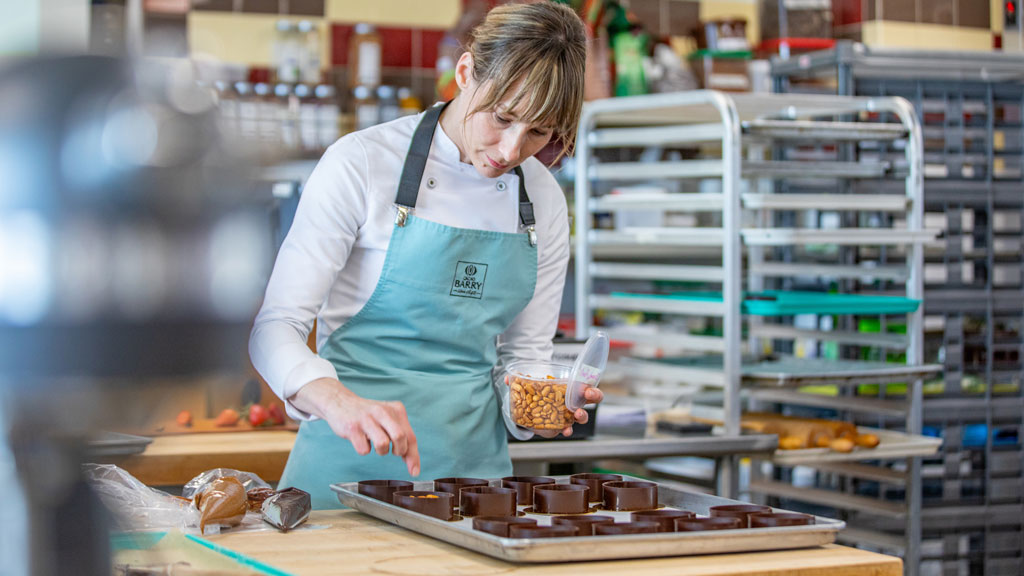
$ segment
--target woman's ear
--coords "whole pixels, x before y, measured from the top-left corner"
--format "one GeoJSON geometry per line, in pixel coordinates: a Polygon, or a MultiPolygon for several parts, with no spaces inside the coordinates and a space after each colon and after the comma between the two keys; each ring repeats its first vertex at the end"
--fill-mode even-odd
{"type": "Polygon", "coordinates": [[[460,91],[465,92],[470,85],[474,82],[473,74],[474,64],[473,56],[468,52],[464,52],[460,57],[455,68],[455,79],[460,91]]]}

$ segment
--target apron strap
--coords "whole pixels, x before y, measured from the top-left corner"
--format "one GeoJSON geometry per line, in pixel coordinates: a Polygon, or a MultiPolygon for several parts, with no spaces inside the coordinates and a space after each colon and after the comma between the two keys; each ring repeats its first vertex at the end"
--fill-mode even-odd
{"type": "Polygon", "coordinates": [[[525,177],[520,166],[515,166],[514,171],[519,180],[519,214],[522,225],[527,228],[535,225],[535,220],[533,206],[527,194],[525,184],[525,177]]]}
{"type": "Polygon", "coordinates": [[[429,152],[432,139],[442,112],[448,104],[447,102],[428,109],[415,130],[403,168],[396,197],[396,204],[412,210],[416,205],[420,184],[429,152]]]}
{"type": "MultiPolygon", "coordinates": [[[[432,107],[425,112],[414,133],[406,158],[400,180],[395,202],[400,208],[399,222],[404,225],[404,215],[415,207],[422,178],[434,133],[438,125],[441,114],[450,102],[446,102],[432,107]]],[[[522,225],[527,228],[535,225],[533,206],[526,191],[525,178],[521,167],[517,166],[514,171],[519,180],[519,214],[522,225]]]]}

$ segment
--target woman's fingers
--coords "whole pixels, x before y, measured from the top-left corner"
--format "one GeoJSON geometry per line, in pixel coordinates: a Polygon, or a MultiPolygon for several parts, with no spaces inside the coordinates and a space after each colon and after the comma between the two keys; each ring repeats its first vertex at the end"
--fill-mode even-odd
{"type": "Polygon", "coordinates": [[[597,388],[593,387],[588,387],[584,392],[584,396],[588,403],[600,403],[603,399],[603,392],[597,388]]]}

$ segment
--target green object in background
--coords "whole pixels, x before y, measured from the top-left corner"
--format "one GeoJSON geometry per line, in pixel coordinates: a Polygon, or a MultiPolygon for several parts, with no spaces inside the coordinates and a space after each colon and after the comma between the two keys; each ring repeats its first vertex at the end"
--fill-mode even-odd
{"type": "Polygon", "coordinates": [[[626,31],[618,33],[611,38],[611,42],[615,67],[615,83],[614,96],[623,96],[641,95],[647,93],[647,85],[644,71],[643,60],[647,53],[649,37],[646,33],[626,31]]]}
{"type": "MultiPolygon", "coordinates": [[[[817,292],[795,291],[765,291],[754,293],[743,294],[742,313],[751,315],[774,316],[805,314],[894,314],[912,312],[918,308],[920,301],[901,297],[852,294],[833,294],[817,292]]],[[[611,296],[633,298],[650,298],[707,302],[722,302],[723,298],[720,292],[692,292],[686,291],[667,294],[652,294],[613,292],[611,296]]]]}

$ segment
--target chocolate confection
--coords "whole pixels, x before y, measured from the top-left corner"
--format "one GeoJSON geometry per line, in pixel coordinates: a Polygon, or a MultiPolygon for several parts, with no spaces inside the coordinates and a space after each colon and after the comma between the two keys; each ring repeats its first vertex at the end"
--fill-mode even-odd
{"type": "Polygon", "coordinates": [[[311,511],[311,499],[309,493],[297,488],[291,487],[282,490],[266,499],[262,506],[262,514],[264,521],[284,532],[295,528],[307,520],[311,511]]]}
{"type": "Polygon", "coordinates": [[[577,536],[590,536],[594,535],[594,529],[596,525],[610,524],[614,523],[614,518],[610,516],[596,515],[571,515],[567,516],[557,516],[552,519],[552,525],[572,525],[578,528],[577,536]]]}
{"type": "Polygon", "coordinates": [[[509,526],[509,537],[514,538],[542,538],[565,537],[577,536],[577,527],[569,525],[533,526],[515,524],[509,526]]]}
{"type": "Polygon", "coordinates": [[[455,500],[453,494],[449,492],[431,491],[395,491],[392,497],[395,505],[423,514],[443,520],[451,520],[454,516],[454,504],[455,500]]]}
{"type": "Polygon", "coordinates": [[[514,516],[516,512],[516,491],[510,488],[483,486],[462,487],[460,494],[460,513],[464,516],[514,516]]]}
{"type": "Polygon", "coordinates": [[[458,496],[461,488],[473,486],[489,486],[488,480],[475,478],[462,478],[453,477],[449,478],[434,479],[434,489],[435,491],[452,493],[455,497],[454,502],[457,506],[459,501],[458,496]]]}
{"type": "Polygon", "coordinates": [[[814,519],[811,515],[796,513],[758,513],[749,515],[749,524],[750,528],[770,527],[806,525],[814,524],[814,519]]]}
{"type": "Polygon", "coordinates": [[[365,480],[358,483],[357,488],[359,493],[391,504],[394,492],[401,490],[413,490],[414,486],[412,482],[400,480],[365,480]]]}
{"type": "Polygon", "coordinates": [[[675,518],[691,518],[697,515],[693,512],[684,510],[666,509],[650,510],[634,512],[630,515],[633,522],[656,522],[659,526],[659,532],[675,532],[675,518]]]}
{"type": "Polygon", "coordinates": [[[511,476],[502,478],[502,486],[516,490],[518,505],[533,505],[533,488],[537,485],[552,484],[556,483],[555,479],[547,477],[535,476],[511,476]]]}
{"type": "Polygon", "coordinates": [[[603,491],[602,486],[605,482],[612,481],[623,481],[622,476],[614,474],[588,473],[575,474],[570,476],[570,483],[585,485],[590,487],[591,502],[603,502],[603,491]]]}
{"type": "Polygon", "coordinates": [[[247,506],[249,511],[257,512],[261,510],[263,501],[277,492],[270,488],[252,488],[247,493],[247,506]]]}
{"type": "Polygon", "coordinates": [[[596,536],[607,535],[637,534],[659,532],[660,525],[656,522],[626,522],[622,523],[604,524],[595,526],[594,531],[596,536]]]}
{"type": "Polygon", "coordinates": [[[568,484],[550,484],[534,486],[533,507],[534,512],[546,514],[581,514],[589,512],[589,490],[587,486],[568,484]]]}
{"type": "Polygon", "coordinates": [[[205,532],[205,525],[218,524],[224,526],[235,526],[241,523],[248,508],[246,490],[240,481],[233,477],[222,477],[211,481],[203,491],[196,495],[195,503],[200,512],[200,531],[205,532]]]}
{"type": "Polygon", "coordinates": [[[767,506],[748,504],[738,504],[734,505],[725,505],[713,506],[709,508],[709,515],[712,517],[732,517],[739,518],[744,528],[748,527],[749,523],[748,517],[752,514],[761,513],[771,513],[771,508],[767,506]]]}
{"type": "Polygon", "coordinates": [[[740,518],[730,517],[713,517],[709,518],[680,518],[675,520],[675,527],[677,532],[718,530],[739,529],[744,527],[740,518]]]}
{"type": "Polygon", "coordinates": [[[509,537],[509,529],[511,525],[537,526],[537,520],[532,518],[509,516],[478,516],[472,519],[472,524],[474,529],[502,537],[509,537]]]}
{"type": "Polygon", "coordinates": [[[603,483],[603,505],[606,510],[625,511],[650,510],[658,507],[657,483],[638,481],[614,481],[603,483]]]}

